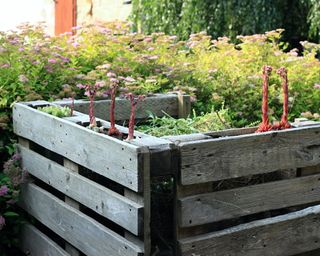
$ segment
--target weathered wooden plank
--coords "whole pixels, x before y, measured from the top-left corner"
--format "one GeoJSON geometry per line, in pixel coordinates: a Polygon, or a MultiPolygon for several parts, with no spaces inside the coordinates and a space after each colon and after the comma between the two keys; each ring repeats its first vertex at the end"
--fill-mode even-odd
{"type": "Polygon", "coordinates": [[[210,136],[211,138],[215,138],[231,136],[236,136],[248,134],[254,133],[258,128],[259,127],[246,127],[242,128],[234,128],[218,131],[211,131],[203,134],[210,136]]]}
{"type": "Polygon", "coordinates": [[[273,182],[227,190],[191,196],[179,199],[178,209],[180,216],[180,221],[179,225],[182,227],[189,227],[248,215],[265,211],[306,204],[320,201],[320,174],[304,177],[273,182]]]}
{"type": "Polygon", "coordinates": [[[191,104],[190,97],[191,96],[180,93],[178,95],[178,117],[181,118],[186,118],[190,115],[191,111],[191,104]]]}
{"type": "Polygon", "coordinates": [[[44,190],[34,184],[29,183],[23,186],[22,191],[22,196],[20,205],[30,214],[75,247],[87,255],[98,256],[105,255],[120,256],[143,255],[143,248],[127,240],[121,236],[107,228],[98,222],[66,204],[61,200],[44,190]]]}
{"type": "MultiPolygon", "coordinates": [[[[143,166],[144,174],[144,185],[143,194],[139,194],[127,189],[123,190],[126,197],[134,201],[139,204],[139,203],[144,205],[143,224],[144,225],[143,230],[143,235],[144,249],[145,255],[151,255],[151,192],[150,169],[150,150],[146,147],[143,149],[145,156],[141,162],[141,166],[143,166]]],[[[125,233],[125,237],[132,241],[136,241],[136,238],[131,235],[132,234],[125,233]]]]}
{"type": "Polygon", "coordinates": [[[246,256],[268,256],[272,255],[277,256],[287,256],[313,250],[319,248],[320,236],[320,206],[309,207],[303,210],[271,218],[260,220],[226,229],[221,231],[211,233],[183,239],[179,240],[179,250],[182,256],[192,256],[196,255],[205,256],[223,256],[227,255],[246,256]]]}
{"type": "MultiPolygon", "coordinates": [[[[75,163],[71,161],[66,158],[64,158],[63,161],[63,165],[72,172],[79,173],[79,166],[75,163]]],[[[65,244],[65,250],[72,256],[80,256],[80,252],[70,244],[67,241],[65,244]]],[[[73,199],[68,196],[65,196],[65,203],[78,210],[80,210],[80,205],[77,201],[73,199]]]]}
{"type": "MultiPolygon", "coordinates": [[[[137,106],[136,115],[136,119],[144,119],[148,118],[151,113],[159,117],[163,116],[165,112],[171,116],[179,116],[178,96],[175,94],[155,94],[154,96],[150,96],[146,97],[142,103],[137,106]]],[[[115,117],[117,121],[128,120],[130,116],[130,110],[131,108],[130,103],[128,100],[121,98],[117,98],[116,101],[115,113],[115,117]]],[[[97,100],[94,104],[96,117],[100,118],[104,120],[109,120],[109,116],[111,104],[111,100],[97,100]]],[[[75,110],[87,114],[89,113],[89,101],[85,100],[75,100],[74,105],[75,110]]],[[[62,106],[71,106],[71,100],[67,100],[65,101],[59,101],[53,102],[62,106]]],[[[188,116],[191,111],[186,107],[185,111],[189,111],[189,113],[185,112],[188,116]]]]}
{"type": "Polygon", "coordinates": [[[170,141],[178,145],[183,142],[195,141],[202,140],[211,139],[213,138],[208,135],[207,135],[200,133],[194,133],[196,134],[181,135],[163,136],[162,138],[170,141]]]}
{"type": "Polygon", "coordinates": [[[134,234],[140,234],[143,230],[143,205],[137,203],[122,196],[117,193],[90,180],[32,151],[20,145],[18,148],[22,156],[22,163],[29,173],[58,190],[105,217],[120,225],[134,234]]]}
{"type": "Polygon", "coordinates": [[[142,179],[143,173],[139,172],[138,160],[139,154],[139,147],[133,145],[124,141],[119,140],[112,137],[100,134],[81,126],[39,111],[18,102],[13,108],[13,116],[14,130],[16,134],[31,140],[50,150],[55,152],[83,166],[135,191],[141,191],[142,187],[142,179]]]}
{"type": "Polygon", "coordinates": [[[303,176],[311,175],[313,174],[320,173],[320,163],[319,165],[313,166],[308,166],[300,169],[300,175],[303,176]]]}
{"type": "Polygon", "coordinates": [[[181,183],[185,185],[239,177],[248,175],[271,172],[278,170],[305,167],[320,164],[320,125],[310,127],[296,128],[280,131],[275,131],[263,133],[242,135],[231,137],[225,137],[209,140],[180,143],[181,161],[181,183]]]}
{"type": "Polygon", "coordinates": [[[150,157],[151,155],[149,150],[146,146],[144,149],[144,156],[145,156],[142,161],[143,166],[144,178],[143,182],[144,184],[143,190],[144,212],[144,232],[143,236],[144,240],[144,249],[145,255],[151,255],[151,180],[150,176],[151,170],[150,171],[151,166],[150,161],[151,161],[150,157]]]}
{"type": "Polygon", "coordinates": [[[71,256],[57,244],[44,234],[36,228],[30,224],[26,224],[22,226],[20,236],[20,244],[19,246],[21,250],[25,255],[38,256],[71,256]]]}

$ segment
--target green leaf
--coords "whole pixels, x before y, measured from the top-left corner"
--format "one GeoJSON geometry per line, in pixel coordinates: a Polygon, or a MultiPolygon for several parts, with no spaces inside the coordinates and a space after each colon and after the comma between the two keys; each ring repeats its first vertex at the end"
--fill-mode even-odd
{"type": "Polygon", "coordinates": [[[5,212],[3,215],[6,217],[17,217],[20,215],[14,212],[8,211],[9,212],[5,212]]]}

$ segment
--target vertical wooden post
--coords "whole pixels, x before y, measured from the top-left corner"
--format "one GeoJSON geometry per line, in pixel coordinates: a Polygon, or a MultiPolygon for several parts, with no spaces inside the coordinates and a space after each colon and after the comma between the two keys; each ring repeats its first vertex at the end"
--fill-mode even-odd
{"type": "Polygon", "coordinates": [[[186,118],[190,115],[191,109],[191,104],[190,97],[191,96],[187,95],[181,93],[178,93],[178,117],[181,118],[186,118]]]}
{"type": "MultiPolygon", "coordinates": [[[[140,171],[143,175],[143,195],[140,195],[128,189],[124,189],[124,193],[126,197],[138,203],[143,205],[144,209],[143,229],[144,255],[151,255],[151,192],[150,169],[150,150],[146,147],[140,150],[141,156],[139,159],[139,166],[142,166],[140,171]]],[[[138,242],[137,239],[128,232],[126,232],[125,235],[126,239],[138,242]]]]}
{"type": "MultiPolygon", "coordinates": [[[[78,165],[68,159],[64,158],[64,166],[74,172],[78,173],[79,171],[78,165]]],[[[65,245],[65,250],[72,256],[79,256],[80,254],[80,252],[70,244],[66,242],[65,245]]],[[[79,210],[80,208],[80,206],[78,202],[67,196],[65,196],[65,202],[72,207],[79,210]]]]}
{"type": "MultiPolygon", "coordinates": [[[[298,169],[297,177],[298,176],[305,176],[309,175],[316,174],[320,173],[320,165],[315,165],[317,166],[310,166],[298,169]]],[[[307,119],[308,118],[296,118],[294,124],[294,126],[299,127],[307,126],[317,124],[319,124],[319,122],[312,121],[307,119]]]]}

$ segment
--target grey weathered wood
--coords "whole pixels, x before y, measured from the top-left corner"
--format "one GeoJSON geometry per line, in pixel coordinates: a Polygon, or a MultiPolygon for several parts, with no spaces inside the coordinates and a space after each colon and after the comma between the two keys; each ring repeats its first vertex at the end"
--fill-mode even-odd
{"type": "Polygon", "coordinates": [[[256,221],[250,223],[237,226],[220,231],[188,238],[182,239],[179,242],[180,253],[184,256],[193,256],[197,255],[206,256],[223,256],[227,255],[234,256],[268,256],[272,255],[277,256],[289,256],[319,248],[320,236],[320,206],[310,207],[300,211],[279,216],[256,221]]]}
{"type": "Polygon", "coordinates": [[[295,122],[291,124],[292,126],[297,127],[309,126],[318,125],[320,124],[320,122],[315,121],[307,119],[308,118],[297,118],[293,121],[295,122]]]}
{"type": "Polygon", "coordinates": [[[286,130],[226,137],[208,140],[180,143],[181,161],[181,183],[185,185],[219,180],[275,171],[281,169],[285,169],[298,168],[320,164],[320,125],[310,127],[294,128],[286,130]]]}
{"type": "Polygon", "coordinates": [[[190,97],[191,96],[180,93],[178,95],[178,117],[181,118],[186,118],[190,115],[191,109],[191,104],[190,97]]]}
{"type": "Polygon", "coordinates": [[[317,166],[310,166],[302,168],[301,168],[300,172],[301,176],[305,176],[314,174],[319,173],[320,173],[320,165],[315,165],[317,166]]]}
{"type": "Polygon", "coordinates": [[[94,182],[40,155],[20,145],[19,150],[22,156],[22,163],[29,173],[46,183],[52,186],[66,195],[72,198],[103,216],[109,219],[135,234],[140,234],[143,229],[143,204],[140,204],[126,198],[113,191],[94,182]]]}
{"type": "Polygon", "coordinates": [[[19,238],[20,243],[19,248],[20,246],[21,251],[27,255],[34,256],[71,256],[57,244],[44,234],[32,225],[28,224],[24,224],[21,229],[20,236],[20,240],[19,238]]]}
{"type": "Polygon", "coordinates": [[[142,187],[142,178],[143,174],[139,172],[138,160],[139,156],[139,147],[133,145],[124,141],[119,140],[109,136],[94,132],[81,126],[39,111],[20,103],[16,103],[13,108],[13,116],[14,130],[16,134],[31,140],[50,150],[55,152],[106,177],[135,191],[141,191],[142,187]]]}
{"type": "MultiPolygon", "coordinates": [[[[79,172],[79,166],[73,162],[65,158],[63,160],[63,165],[71,171],[77,173],[79,172]]],[[[79,256],[80,254],[80,252],[70,244],[67,241],[65,244],[65,250],[72,256],[79,256]]],[[[80,204],[76,201],[68,196],[65,196],[65,203],[78,210],[80,209],[80,204]]]]}
{"type": "Polygon", "coordinates": [[[210,139],[213,138],[209,136],[201,133],[194,133],[196,134],[181,135],[163,136],[162,138],[170,141],[178,145],[183,142],[195,141],[202,140],[210,139]]]}
{"type": "Polygon", "coordinates": [[[109,255],[115,256],[117,255],[121,256],[142,255],[144,249],[124,238],[88,216],[73,208],[51,194],[37,186],[29,183],[23,186],[22,191],[22,196],[20,204],[27,212],[49,228],[85,254],[94,256],[109,255]]]}
{"type": "Polygon", "coordinates": [[[143,190],[144,214],[143,220],[144,228],[143,238],[144,240],[144,251],[145,255],[151,255],[151,185],[150,172],[151,174],[150,167],[151,169],[150,160],[150,152],[149,150],[146,146],[143,150],[144,157],[142,158],[141,159],[141,165],[143,168],[144,177],[143,181],[144,185],[143,190]]]}
{"type": "Polygon", "coordinates": [[[204,134],[209,136],[213,138],[225,137],[230,136],[236,136],[248,134],[254,133],[258,128],[259,127],[245,127],[243,128],[234,128],[218,131],[212,131],[205,133],[204,134]]]}
{"type": "Polygon", "coordinates": [[[190,196],[180,199],[178,209],[180,216],[180,221],[179,225],[182,227],[189,227],[243,216],[265,211],[318,202],[320,201],[320,174],[298,178],[278,181],[249,186],[228,190],[190,196]]]}
{"type": "Polygon", "coordinates": [[[20,144],[26,148],[29,148],[30,146],[30,142],[28,140],[21,137],[19,137],[18,140],[19,144],[20,144]]]}
{"type": "MultiPolygon", "coordinates": [[[[159,117],[164,116],[164,112],[172,116],[178,116],[179,114],[178,96],[175,94],[155,94],[154,96],[150,96],[146,97],[144,101],[138,104],[136,112],[136,119],[144,119],[148,118],[151,113],[159,117]]],[[[121,98],[117,98],[116,101],[115,113],[115,117],[117,121],[128,120],[130,116],[130,110],[131,108],[130,103],[128,100],[121,98]]],[[[109,116],[111,103],[111,100],[97,100],[94,104],[95,112],[95,116],[104,120],[109,120],[109,116]]],[[[89,101],[85,100],[75,100],[74,105],[75,110],[83,113],[88,114],[89,112],[89,101]]],[[[67,100],[65,101],[59,101],[53,102],[62,106],[71,106],[71,100],[67,100]]],[[[185,112],[188,116],[190,112],[189,109],[189,113],[185,112]]],[[[187,107],[184,111],[188,111],[187,107]]],[[[187,101],[187,99],[184,100],[187,101]]]]}
{"type": "MultiPolygon", "coordinates": [[[[151,255],[151,192],[150,169],[150,152],[148,148],[144,148],[144,153],[146,156],[141,161],[141,165],[144,169],[144,187],[142,195],[125,188],[124,192],[125,196],[139,204],[144,204],[144,213],[143,218],[144,230],[143,234],[144,248],[145,255],[151,255]]],[[[127,232],[126,231],[125,237],[131,241],[136,241],[136,238],[127,232]]]]}

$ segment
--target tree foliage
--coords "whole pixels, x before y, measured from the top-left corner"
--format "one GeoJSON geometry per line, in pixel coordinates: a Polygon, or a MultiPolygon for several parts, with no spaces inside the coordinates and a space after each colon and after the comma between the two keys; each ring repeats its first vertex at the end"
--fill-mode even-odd
{"type": "Polygon", "coordinates": [[[249,34],[260,33],[281,27],[285,29],[285,39],[290,41],[295,45],[298,40],[303,40],[310,39],[319,40],[320,2],[317,0],[199,0],[134,0],[132,19],[137,29],[145,33],[160,32],[180,35],[182,39],[186,39],[190,34],[205,31],[215,38],[222,36],[228,36],[234,39],[236,35],[242,34],[245,35],[249,34]]]}

